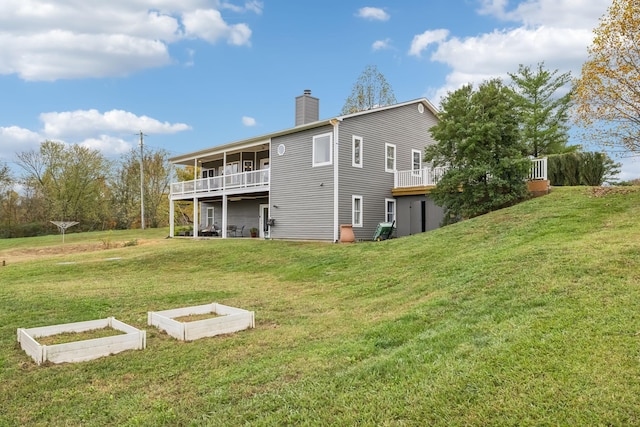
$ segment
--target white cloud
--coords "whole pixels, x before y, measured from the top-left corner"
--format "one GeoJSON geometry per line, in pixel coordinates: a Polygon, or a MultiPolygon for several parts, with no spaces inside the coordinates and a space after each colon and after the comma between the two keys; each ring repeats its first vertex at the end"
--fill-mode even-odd
{"type": "Polygon", "coordinates": [[[387,49],[391,47],[390,42],[391,44],[391,40],[387,38],[388,39],[383,40],[379,40],[375,41],[372,45],[372,48],[374,51],[387,49]]]}
{"type": "Polygon", "coordinates": [[[92,138],[87,138],[78,144],[90,149],[97,150],[107,157],[115,157],[129,152],[133,147],[132,143],[120,138],[114,137],[107,135],[99,135],[98,137],[92,138]]]}
{"type": "Polygon", "coordinates": [[[219,5],[221,9],[226,9],[231,10],[237,13],[241,13],[249,11],[253,12],[257,14],[262,14],[264,7],[263,1],[250,0],[245,2],[244,6],[239,6],[229,3],[223,2],[219,5]]]}
{"type": "Polygon", "coordinates": [[[43,124],[42,130],[34,131],[16,126],[8,127],[0,127],[0,159],[8,159],[13,158],[16,152],[23,152],[38,148],[41,142],[49,140],[71,144],[77,144],[98,150],[109,157],[126,153],[133,147],[137,132],[141,130],[148,135],[172,134],[192,129],[188,125],[181,123],[170,123],[120,110],[113,110],[102,113],[96,110],[79,110],[67,112],[56,112],[42,113],[39,117],[43,124]]]}
{"type": "Polygon", "coordinates": [[[234,13],[262,13],[263,6],[261,1],[248,1],[241,7],[235,7],[225,2],[194,0],[144,0],[89,2],[78,2],[74,0],[3,0],[0,4],[0,43],[3,47],[0,57],[0,74],[15,74],[25,80],[35,81],[129,75],[142,69],[164,66],[173,62],[168,49],[171,44],[186,39],[201,39],[213,44],[223,41],[236,46],[250,46],[251,30],[245,23],[228,24],[219,10],[229,10],[234,13]]]}
{"type": "Polygon", "coordinates": [[[242,122],[244,126],[251,127],[256,126],[257,123],[255,119],[251,117],[245,116],[242,117],[242,122]]]}
{"type": "Polygon", "coordinates": [[[170,134],[191,129],[188,125],[182,123],[172,124],[154,119],[147,116],[138,116],[132,113],[120,110],[113,110],[103,113],[91,108],[91,110],[79,110],[67,112],[59,112],[41,113],[40,118],[44,125],[43,133],[49,137],[57,138],[90,136],[103,132],[107,132],[119,134],[129,134],[140,130],[148,134],[170,134]]]}
{"type": "Polygon", "coordinates": [[[194,11],[183,14],[183,22],[186,36],[192,38],[200,38],[212,43],[214,43],[223,38],[227,39],[229,44],[238,45],[250,45],[251,29],[245,24],[228,25],[223,19],[219,11],[211,9],[205,10],[199,9],[194,11]]]}
{"type": "Polygon", "coordinates": [[[505,0],[483,0],[479,13],[493,16],[506,21],[519,22],[529,27],[533,27],[541,25],[568,28],[592,28],[596,26],[600,17],[611,4],[611,0],[591,0],[587,3],[583,0],[529,0],[520,2],[513,10],[507,10],[509,1],[505,0]]]}
{"type": "Polygon", "coordinates": [[[15,153],[27,151],[37,148],[44,139],[39,133],[23,128],[15,126],[9,127],[0,127],[0,159],[9,159],[14,157],[15,153]]]}
{"type": "Polygon", "coordinates": [[[387,12],[380,8],[370,7],[364,7],[359,9],[356,15],[361,18],[378,21],[386,21],[390,19],[390,15],[387,12]]]}
{"type": "Polygon", "coordinates": [[[594,0],[587,5],[581,0],[526,0],[521,2],[514,8],[509,9],[510,2],[506,0],[482,0],[478,13],[493,16],[505,21],[514,22],[519,25],[466,38],[452,37],[441,30],[432,30],[415,36],[409,51],[410,55],[419,56],[430,44],[437,43],[437,47],[432,53],[430,59],[435,62],[444,63],[450,67],[445,84],[428,94],[437,104],[447,92],[455,90],[467,83],[477,84],[487,79],[495,77],[508,78],[507,73],[517,71],[519,65],[534,65],[543,61],[548,69],[557,69],[561,72],[570,71],[575,78],[579,75],[580,69],[587,56],[587,49],[593,38],[592,30],[597,24],[599,19],[606,11],[610,0],[594,0]]]}
{"type": "Polygon", "coordinates": [[[422,51],[428,48],[429,45],[440,42],[448,37],[449,31],[445,29],[439,29],[437,30],[428,30],[421,34],[415,35],[412,41],[411,46],[409,50],[409,55],[416,56],[420,56],[422,51]]]}

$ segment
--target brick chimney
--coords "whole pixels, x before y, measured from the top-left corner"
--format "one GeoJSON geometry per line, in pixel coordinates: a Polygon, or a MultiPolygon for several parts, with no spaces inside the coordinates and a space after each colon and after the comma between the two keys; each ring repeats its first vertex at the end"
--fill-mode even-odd
{"type": "Polygon", "coordinates": [[[319,99],[311,96],[311,90],[305,88],[303,95],[296,97],[295,112],[295,126],[301,125],[317,121],[319,120],[319,99]]]}

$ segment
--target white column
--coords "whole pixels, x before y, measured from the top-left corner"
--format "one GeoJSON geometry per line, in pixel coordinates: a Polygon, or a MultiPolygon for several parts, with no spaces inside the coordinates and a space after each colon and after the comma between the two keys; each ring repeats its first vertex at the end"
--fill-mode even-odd
{"type": "Polygon", "coordinates": [[[169,195],[169,227],[170,225],[169,235],[170,237],[174,237],[175,229],[174,218],[175,220],[175,209],[174,202],[169,195]]]}
{"type": "Polygon", "coordinates": [[[222,199],[222,238],[227,238],[227,202],[228,202],[226,194],[223,194],[222,199]]]}
{"type": "Polygon", "coordinates": [[[199,226],[199,222],[198,209],[199,209],[197,197],[194,197],[193,200],[194,209],[193,214],[193,236],[197,238],[199,226]]]}

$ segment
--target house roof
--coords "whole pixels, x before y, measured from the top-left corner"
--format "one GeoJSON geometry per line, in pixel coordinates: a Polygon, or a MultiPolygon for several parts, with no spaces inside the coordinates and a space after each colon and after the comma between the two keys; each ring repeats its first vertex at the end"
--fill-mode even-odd
{"type": "Polygon", "coordinates": [[[346,115],[337,116],[327,119],[317,121],[258,136],[229,143],[220,145],[170,158],[169,161],[175,164],[188,165],[193,165],[194,161],[232,151],[239,151],[249,148],[254,148],[263,144],[267,147],[271,139],[277,137],[324,126],[331,124],[335,120],[340,121],[354,117],[397,108],[412,104],[421,103],[430,111],[437,116],[438,112],[431,102],[424,98],[419,98],[413,100],[391,105],[374,108],[346,115]]]}

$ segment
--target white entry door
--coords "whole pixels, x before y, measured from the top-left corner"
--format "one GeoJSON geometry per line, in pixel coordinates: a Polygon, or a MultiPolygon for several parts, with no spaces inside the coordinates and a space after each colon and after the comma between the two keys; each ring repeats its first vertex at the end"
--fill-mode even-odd
{"type": "Polygon", "coordinates": [[[260,204],[259,207],[259,236],[262,238],[269,238],[269,230],[268,226],[269,212],[269,204],[260,204]]]}

